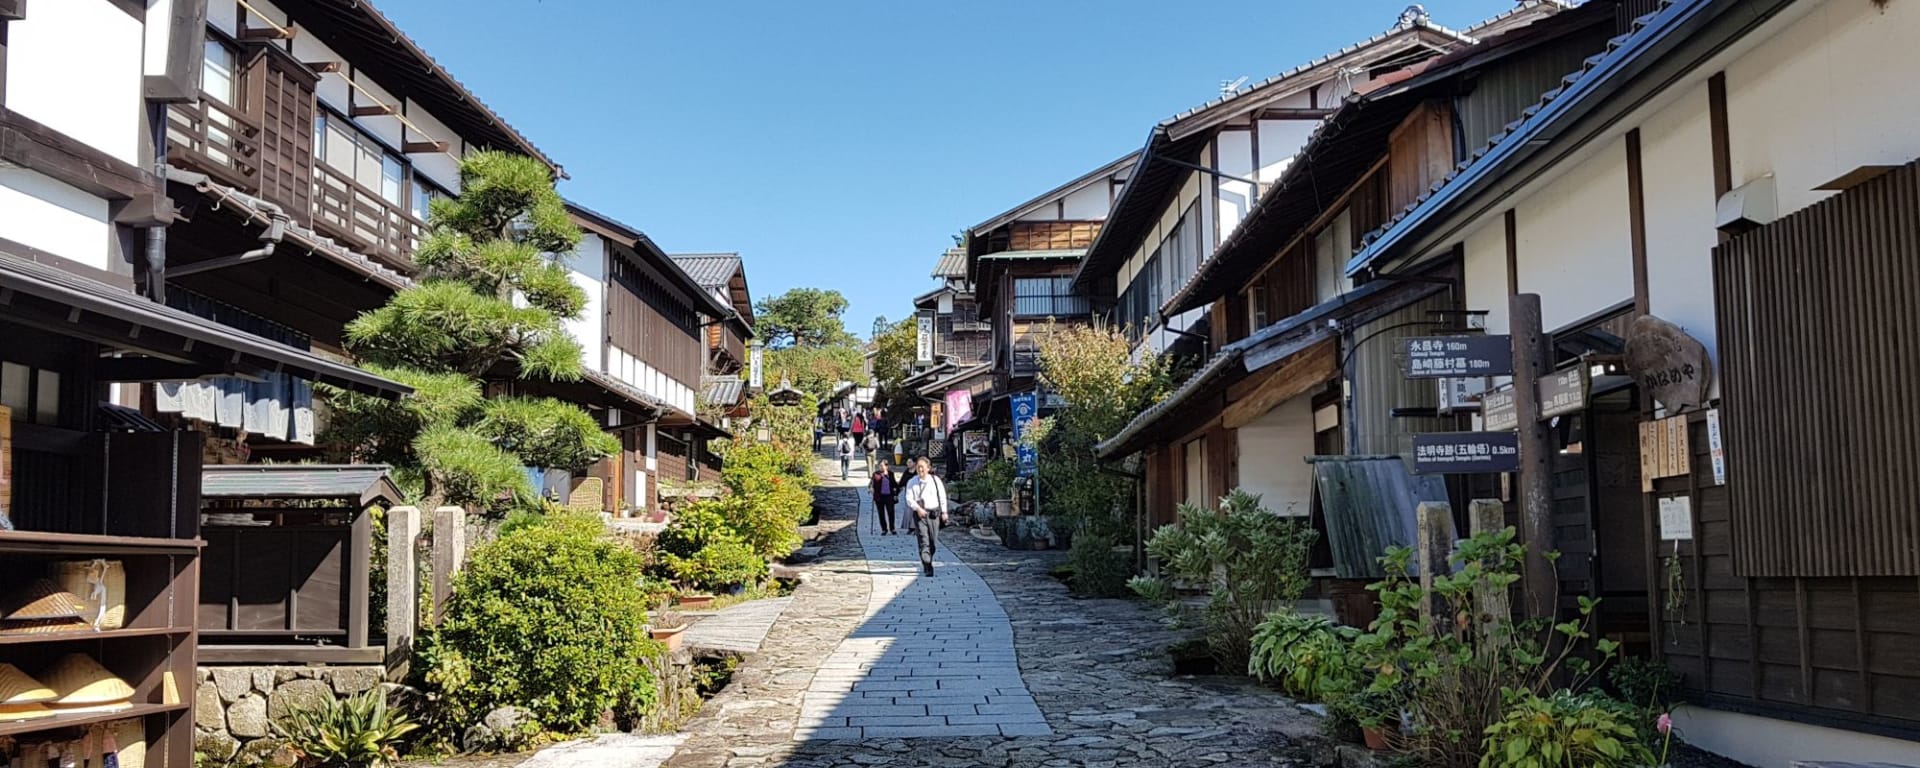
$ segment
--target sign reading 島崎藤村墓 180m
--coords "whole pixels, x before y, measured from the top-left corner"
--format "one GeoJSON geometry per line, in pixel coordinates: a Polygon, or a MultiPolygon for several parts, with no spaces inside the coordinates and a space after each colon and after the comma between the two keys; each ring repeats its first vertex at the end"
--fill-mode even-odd
{"type": "Polygon", "coordinates": [[[1429,378],[1499,376],[1512,374],[1512,358],[1511,337],[1504,335],[1472,335],[1468,336],[1415,337],[1404,339],[1409,378],[1420,379],[1429,378]]]}

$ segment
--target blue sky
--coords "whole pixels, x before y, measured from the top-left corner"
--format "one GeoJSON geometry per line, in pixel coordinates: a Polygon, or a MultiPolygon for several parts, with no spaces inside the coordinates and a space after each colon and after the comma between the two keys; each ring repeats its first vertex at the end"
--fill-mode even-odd
{"type": "MultiPolygon", "coordinates": [[[[954,234],[1141,146],[1153,122],[1216,96],[1221,80],[1265,77],[1390,27],[1406,0],[1228,0],[1198,3],[904,0],[748,2],[699,0],[379,0],[378,7],[482,99],[569,171],[563,194],[646,232],[669,251],[737,251],[745,256],[756,301],[799,285],[838,289],[852,302],[845,325],[864,338],[877,314],[897,319],[911,312],[910,298],[934,287],[927,274],[954,234]]],[[[1437,0],[1424,4],[1436,22],[1459,28],[1514,6],[1513,0],[1437,0]]]]}

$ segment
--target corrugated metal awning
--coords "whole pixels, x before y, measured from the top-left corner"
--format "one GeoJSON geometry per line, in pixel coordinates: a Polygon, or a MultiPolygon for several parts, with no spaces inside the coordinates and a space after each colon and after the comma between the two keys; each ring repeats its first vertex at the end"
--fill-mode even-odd
{"type": "Polygon", "coordinates": [[[1338,577],[1353,579],[1378,579],[1387,575],[1378,560],[1390,546],[1412,546],[1416,540],[1416,512],[1419,502],[1448,502],[1446,485],[1438,475],[1413,476],[1400,456],[1391,456],[1315,456],[1303,457],[1313,468],[1316,480],[1315,490],[1321,502],[1338,577]]]}
{"type": "Polygon", "coordinates": [[[201,496],[210,499],[352,499],[363,506],[378,503],[392,505],[402,503],[400,491],[390,478],[390,467],[383,465],[263,464],[207,465],[202,467],[201,496]]]}

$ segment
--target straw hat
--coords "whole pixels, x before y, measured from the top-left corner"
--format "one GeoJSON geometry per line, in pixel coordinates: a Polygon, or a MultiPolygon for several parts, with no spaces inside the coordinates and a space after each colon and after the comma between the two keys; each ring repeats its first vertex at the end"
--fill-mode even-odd
{"type": "Polygon", "coordinates": [[[13,620],[40,619],[83,618],[81,600],[49,579],[36,579],[29,582],[20,589],[0,596],[0,619],[13,620]]]}
{"type": "Polygon", "coordinates": [[[55,712],[43,705],[36,703],[27,703],[23,704],[0,704],[0,723],[26,720],[52,716],[55,712]]]}
{"type": "Polygon", "coordinates": [[[132,687],[85,654],[76,653],[65,656],[42,672],[40,677],[58,696],[50,703],[57,708],[89,707],[129,703],[135,692],[132,687]]]}
{"type": "Polygon", "coordinates": [[[57,693],[26,674],[12,664],[0,663],[0,706],[4,706],[43,703],[57,698],[57,693]]]}

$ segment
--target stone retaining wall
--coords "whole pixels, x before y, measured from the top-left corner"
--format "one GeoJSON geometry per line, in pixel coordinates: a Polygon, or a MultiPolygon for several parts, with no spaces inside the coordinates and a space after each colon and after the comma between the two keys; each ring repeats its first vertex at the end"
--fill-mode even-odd
{"type": "Polygon", "coordinates": [[[195,696],[195,745],[197,765],[245,768],[292,765],[294,761],[270,725],[292,708],[311,708],[327,700],[344,698],[381,686],[386,671],[380,665],[319,667],[299,666],[227,666],[198,668],[195,696]]]}

